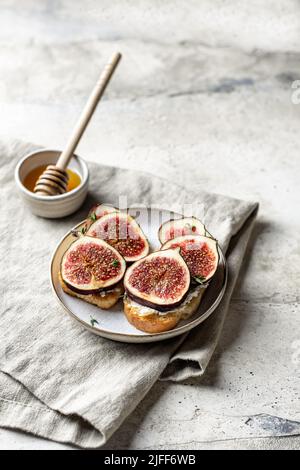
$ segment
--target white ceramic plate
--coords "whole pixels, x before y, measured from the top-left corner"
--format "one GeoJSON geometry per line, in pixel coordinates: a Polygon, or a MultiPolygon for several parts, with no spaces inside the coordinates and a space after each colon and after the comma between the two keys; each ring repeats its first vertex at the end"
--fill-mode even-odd
{"type": "MultiPolygon", "coordinates": [[[[111,310],[103,310],[74,297],[68,295],[62,290],[58,278],[59,269],[62,256],[66,250],[75,239],[70,230],[59,243],[53,254],[50,267],[50,273],[51,281],[55,296],[67,312],[76,320],[81,323],[83,327],[96,334],[113,340],[130,343],[138,343],[153,342],[171,338],[182,334],[197,326],[210,316],[219,304],[225,292],[227,280],[227,268],[225,258],[220,248],[219,251],[219,263],[218,268],[202,299],[201,303],[197,312],[193,314],[190,318],[179,323],[177,327],[166,332],[154,334],[145,333],[134,328],[127,320],[123,312],[123,305],[122,298],[111,310]],[[94,322],[95,319],[98,323],[94,322]]],[[[135,217],[142,228],[149,241],[152,250],[158,249],[160,245],[157,234],[160,224],[172,218],[180,218],[181,214],[171,213],[168,211],[159,209],[135,208],[131,208],[129,213],[135,217]]],[[[83,224],[81,221],[73,230],[79,229],[83,224]]]]}

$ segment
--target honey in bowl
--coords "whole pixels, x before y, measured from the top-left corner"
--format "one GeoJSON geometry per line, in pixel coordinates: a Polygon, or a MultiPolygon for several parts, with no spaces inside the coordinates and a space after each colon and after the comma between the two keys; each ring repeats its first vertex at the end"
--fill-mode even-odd
{"type": "MultiPolygon", "coordinates": [[[[33,192],[37,180],[47,167],[49,165],[43,165],[38,167],[37,167],[30,171],[26,176],[23,181],[23,185],[30,191],[33,192]]],[[[67,170],[66,170],[69,176],[69,178],[67,188],[67,192],[68,192],[76,188],[81,182],[80,176],[72,170],[68,168],[67,170]]]]}

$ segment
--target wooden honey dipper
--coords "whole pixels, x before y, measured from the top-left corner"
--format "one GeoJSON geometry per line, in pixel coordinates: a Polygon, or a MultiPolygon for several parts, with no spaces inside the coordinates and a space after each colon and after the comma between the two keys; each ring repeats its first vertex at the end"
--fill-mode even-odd
{"type": "Polygon", "coordinates": [[[34,188],[34,192],[40,195],[51,196],[65,193],[67,189],[68,179],[68,175],[66,169],[81,138],[112,76],[121,58],[121,53],[115,53],[108,64],[106,65],[87,102],[78,120],[66,146],[66,147],[58,159],[56,165],[48,165],[37,181],[34,188]]]}

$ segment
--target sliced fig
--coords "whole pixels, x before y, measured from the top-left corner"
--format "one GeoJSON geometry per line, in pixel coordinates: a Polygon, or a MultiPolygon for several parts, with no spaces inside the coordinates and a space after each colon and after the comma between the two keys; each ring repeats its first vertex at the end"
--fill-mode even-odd
{"type": "Polygon", "coordinates": [[[92,224],[87,231],[87,235],[104,240],[120,252],[127,262],[132,262],[140,259],[147,255],[149,251],[149,244],[142,230],[134,218],[127,214],[122,212],[114,212],[116,213],[106,214],[92,224]]]}
{"type": "Polygon", "coordinates": [[[91,237],[83,236],[72,244],[68,249],[63,256],[61,264],[61,276],[66,285],[72,290],[81,294],[90,294],[99,292],[117,283],[123,278],[126,268],[126,263],[124,259],[118,251],[104,241],[99,239],[95,239],[91,237]]]}
{"type": "Polygon", "coordinates": [[[179,306],[186,296],[190,286],[190,274],[187,265],[178,250],[171,250],[159,251],[155,252],[136,262],[127,269],[124,280],[125,291],[130,298],[138,303],[160,311],[167,311],[179,306]]]}
{"type": "Polygon", "coordinates": [[[190,235],[183,236],[167,241],[161,248],[161,250],[180,249],[180,253],[188,266],[193,280],[201,284],[207,282],[215,274],[218,264],[219,256],[217,246],[217,241],[208,237],[197,235],[196,236],[190,235]]]}
{"type": "Polygon", "coordinates": [[[95,204],[90,210],[88,214],[88,218],[89,218],[93,221],[97,220],[98,219],[107,214],[116,212],[120,211],[118,209],[112,206],[108,205],[100,204],[95,204]]]}
{"type": "Polygon", "coordinates": [[[119,210],[113,206],[101,204],[94,204],[89,211],[87,218],[83,227],[81,230],[82,233],[85,234],[91,225],[97,220],[103,216],[110,213],[118,212],[119,210]]]}
{"type": "Polygon", "coordinates": [[[166,243],[168,240],[173,239],[180,236],[189,235],[206,235],[206,231],[205,227],[201,221],[194,217],[184,217],[180,219],[172,219],[166,222],[160,226],[158,234],[159,239],[162,244],[166,243]]]}

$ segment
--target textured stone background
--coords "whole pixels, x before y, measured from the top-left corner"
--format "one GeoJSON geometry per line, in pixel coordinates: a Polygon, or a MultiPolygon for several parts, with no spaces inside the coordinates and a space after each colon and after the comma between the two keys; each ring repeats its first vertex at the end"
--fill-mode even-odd
{"type": "MultiPolygon", "coordinates": [[[[158,384],[111,440],[107,448],[299,448],[300,422],[299,399],[300,351],[299,310],[300,255],[299,231],[300,215],[299,105],[292,103],[292,82],[300,78],[300,4],[296,0],[276,1],[189,1],[125,0],[109,1],[25,0],[0,0],[0,138],[16,137],[54,148],[62,148],[100,70],[112,51],[119,50],[124,54],[124,59],[79,148],[79,154],[90,160],[130,168],[136,168],[174,180],[189,187],[197,187],[261,202],[260,216],[232,303],[220,345],[204,381],[179,384],[158,384]]],[[[64,448],[68,447],[11,431],[0,430],[0,448],[64,448]]]]}

